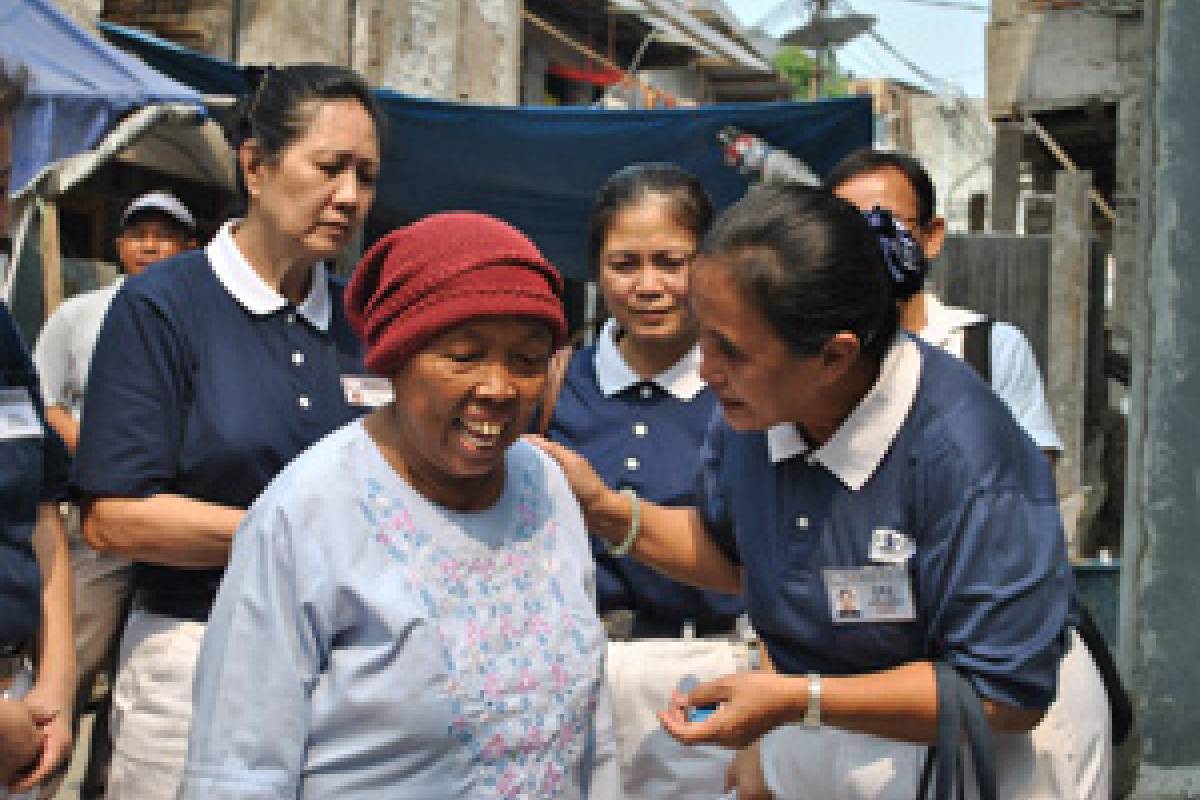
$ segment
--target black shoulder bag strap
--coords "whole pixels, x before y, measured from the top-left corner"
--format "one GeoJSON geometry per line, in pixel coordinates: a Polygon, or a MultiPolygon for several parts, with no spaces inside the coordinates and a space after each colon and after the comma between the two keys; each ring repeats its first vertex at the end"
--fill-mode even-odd
{"type": "Polygon", "coordinates": [[[977,371],[985,383],[991,384],[992,371],[991,358],[991,332],[995,321],[990,318],[985,318],[968,326],[964,330],[963,360],[977,371]]]}
{"type": "Polygon", "coordinates": [[[934,661],[934,665],[938,699],[938,723],[936,744],[928,749],[918,788],[917,800],[928,800],[931,776],[936,772],[933,800],[950,800],[952,788],[957,786],[957,797],[961,800],[965,795],[965,784],[960,757],[964,731],[966,744],[970,753],[981,800],[997,800],[997,785],[994,748],[991,731],[981,702],[973,686],[949,664],[943,661],[934,661]]]}

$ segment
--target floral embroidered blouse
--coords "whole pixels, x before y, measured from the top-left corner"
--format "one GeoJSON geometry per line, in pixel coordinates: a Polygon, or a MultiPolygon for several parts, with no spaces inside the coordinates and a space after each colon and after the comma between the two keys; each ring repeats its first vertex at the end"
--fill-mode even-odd
{"type": "Polygon", "coordinates": [[[507,482],[499,502],[483,512],[455,512],[431,503],[405,483],[385,461],[359,420],[328,435],[289,465],[254,504],[235,536],[232,556],[207,631],[196,674],[193,719],[183,794],[184,798],[611,798],[620,792],[610,707],[603,675],[604,634],[594,612],[592,562],[581,514],[558,467],[534,447],[519,441],[506,453],[507,482]]]}

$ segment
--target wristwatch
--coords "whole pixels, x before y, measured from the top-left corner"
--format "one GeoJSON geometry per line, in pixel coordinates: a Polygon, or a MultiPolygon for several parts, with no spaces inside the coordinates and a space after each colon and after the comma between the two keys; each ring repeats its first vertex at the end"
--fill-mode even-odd
{"type": "Polygon", "coordinates": [[[807,676],[808,694],[807,705],[803,721],[805,727],[813,728],[821,726],[821,692],[822,688],[821,675],[815,672],[810,672],[807,676]]]}

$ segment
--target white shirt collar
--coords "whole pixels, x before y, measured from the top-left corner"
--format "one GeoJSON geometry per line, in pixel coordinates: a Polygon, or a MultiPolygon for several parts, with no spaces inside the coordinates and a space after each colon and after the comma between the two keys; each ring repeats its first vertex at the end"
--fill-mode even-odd
{"type": "MultiPolygon", "coordinates": [[[[630,387],[642,382],[642,378],[630,368],[618,348],[616,342],[617,325],[615,320],[610,318],[605,324],[598,339],[595,352],[594,365],[599,389],[604,396],[610,397],[630,387]]],[[[654,383],[680,401],[690,401],[706,386],[699,374],[700,352],[698,344],[667,370],[653,377],[650,382],[654,383]]]]}
{"type": "Polygon", "coordinates": [[[936,295],[926,292],[924,296],[926,325],[917,335],[930,344],[944,349],[949,346],[951,337],[955,332],[985,319],[985,315],[968,309],[944,305],[936,295]]]}
{"type": "MultiPolygon", "coordinates": [[[[273,313],[285,307],[288,301],[263,280],[244,257],[233,238],[233,231],[242,220],[234,219],[224,223],[206,248],[206,253],[218,280],[234,299],[250,313],[259,316],[273,313]]],[[[326,270],[323,262],[313,265],[310,290],[306,298],[295,310],[318,330],[328,331],[332,313],[326,270]]]]}
{"type": "MultiPolygon", "coordinates": [[[[862,488],[878,466],[904,423],[916,396],[922,365],[922,357],[916,342],[907,334],[900,332],[883,359],[877,381],[825,444],[811,453],[810,460],[821,463],[850,489],[856,491],[862,488]]],[[[773,464],[796,456],[809,454],[810,447],[794,424],[788,423],[772,427],[767,432],[768,453],[773,464]]]]}

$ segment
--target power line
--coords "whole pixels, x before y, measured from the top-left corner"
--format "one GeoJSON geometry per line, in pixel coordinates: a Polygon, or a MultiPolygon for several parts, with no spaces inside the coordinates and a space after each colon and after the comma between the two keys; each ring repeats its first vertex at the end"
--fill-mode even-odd
{"type": "Polygon", "coordinates": [[[856,47],[846,46],[841,49],[841,53],[851,53],[863,63],[868,65],[872,73],[879,77],[886,77],[890,71],[884,62],[877,56],[875,52],[867,47],[856,47]]]}
{"type": "Polygon", "coordinates": [[[903,65],[936,91],[947,82],[934,76],[898,51],[891,43],[875,30],[871,29],[866,33],[872,40],[903,65]]]}
{"type": "Polygon", "coordinates": [[[985,3],[969,2],[965,0],[896,0],[900,2],[907,2],[915,5],[956,10],[989,13],[991,8],[985,3]]]}
{"type": "Polygon", "coordinates": [[[856,73],[856,77],[869,78],[880,74],[878,69],[868,64],[868,62],[857,53],[851,53],[844,49],[837,54],[837,62],[846,68],[856,73]]]}
{"type": "MultiPolygon", "coordinates": [[[[885,51],[923,81],[935,94],[939,96],[944,107],[959,117],[965,124],[963,131],[977,148],[987,149],[989,138],[989,123],[982,118],[978,110],[973,106],[959,86],[949,79],[937,77],[921,67],[902,53],[883,36],[873,28],[867,32],[870,41],[885,51]]],[[[839,0],[839,6],[851,14],[855,12],[848,0],[839,0]]]]}

